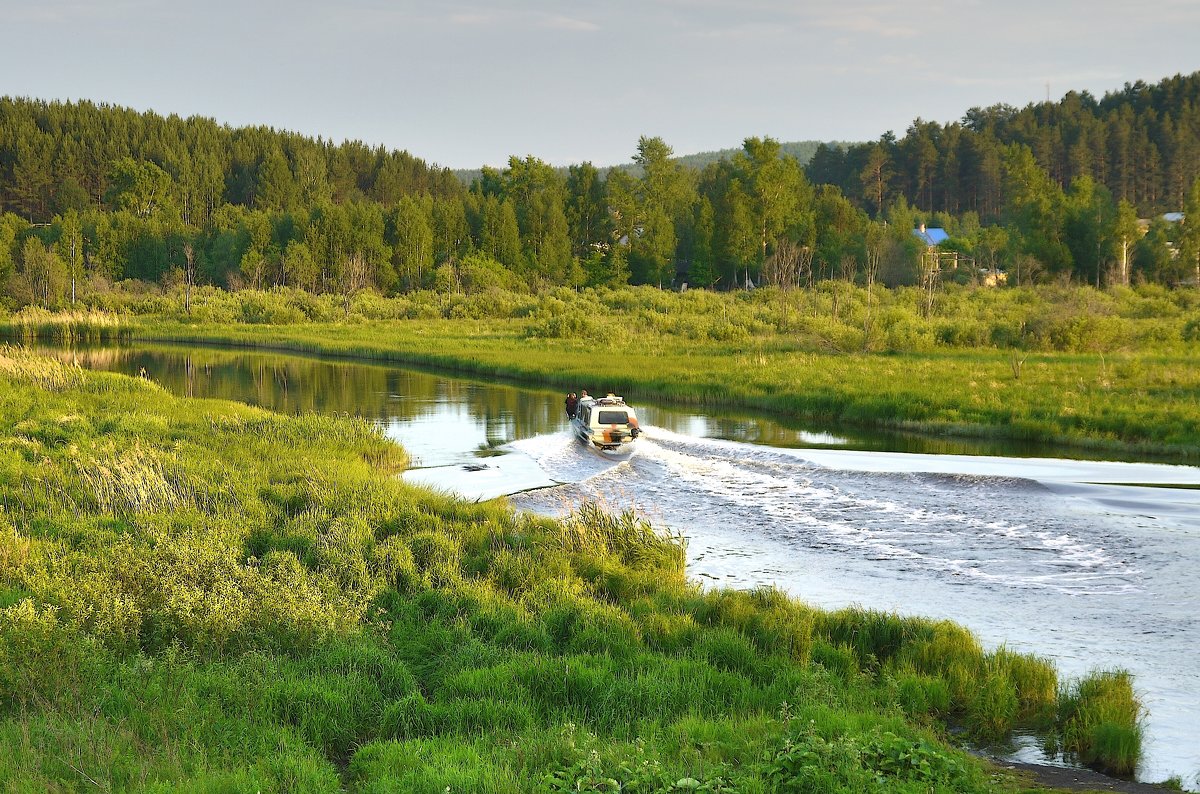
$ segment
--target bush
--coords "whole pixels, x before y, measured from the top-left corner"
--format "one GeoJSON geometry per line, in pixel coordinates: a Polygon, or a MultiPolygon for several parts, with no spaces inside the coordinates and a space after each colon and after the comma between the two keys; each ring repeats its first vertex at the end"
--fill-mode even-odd
{"type": "Polygon", "coordinates": [[[525,334],[527,337],[560,339],[586,337],[599,332],[600,325],[592,318],[576,310],[569,313],[553,314],[534,321],[527,326],[525,334]]]}
{"type": "Polygon", "coordinates": [[[1188,342],[1195,342],[1200,341],[1200,317],[1189,319],[1184,325],[1180,334],[1183,341],[1188,342]]]}
{"type": "Polygon", "coordinates": [[[238,294],[240,309],[239,320],[249,324],[260,324],[283,325],[299,323],[307,320],[305,314],[298,308],[288,303],[284,297],[270,293],[246,291],[238,294]]]}

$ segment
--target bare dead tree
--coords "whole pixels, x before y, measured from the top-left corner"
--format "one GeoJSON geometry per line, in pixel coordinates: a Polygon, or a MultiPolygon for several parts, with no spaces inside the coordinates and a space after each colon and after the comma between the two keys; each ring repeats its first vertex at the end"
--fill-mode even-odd
{"type": "Polygon", "coordinates": [[[353,296],[359,291],[367,286],[369,282],[369,264],[361,252],[353,251],[344,261],[340,280],[344,306],[344,315],[348,317],[353,296]]]}
{"type": "Polygon", "coordinates": [[[867,297],[864,321],[864,350],[869,349],[872,329],[872,309],[873,287],[880,270],[884,249],[888,242],[883,227],[873,224],[868,231],[865,249],[864,274],[867,291],[867,297]]]}
{"type": "Polygon", "coordinates": [[[785,291],[791,290],[797,285],[800,256],[798,246],[790,240],[781,239],[776,243],[773,253],[764,263],[764,277],[767,282],[776,286],[785,291]]]}
{"type": "MultiPolygon", "coordinates": [[[[843,254],[840,260],[837,274],[839,279],[849,284],[853,282],[857,269],[858,263],[856,258],[850,254],[843,254]]],[[[839,308],[841,292],[841,285],[835,280],[831,287],[832,318],[836,321],[839,317],[839,308]]]]}
{"type": "Polygon", "coordinates": [[[811,286],[813,250],[810,246],[802,246],[786,238],[782,238],[776,242],[773,253],[765,262],[763,271],[766,281],[785,291],[794,289],[800,286],[811,286]]]}
{"type": "Polygon", "coordinates": [[[797,267],[796,271],[798,283],[802,284],[807,287],[811,288],[813,281],[813,269],[812,265],[815,251],[811,246],[805,245],[799,247],[797,267]]]}
{"type": "Polygon", "coordinates": [[[195,266],[194,247],[190,241],[184,244],[183,251],[185,258],[185,313],[190,316],[191,314],[191,294],[195,276],[195,266]]]}
{"type": "Polygon", "coordinates": [[[1118,263],[1118,275],[1119,283],[1126,286],[1130,285],[1130,252],[1134,241],[1127,235],[1122,235],[1120,239],[1120,255],[1118,263]]]}
{"type": "Polygon", "coordinates": [[[940,257],[938,251],[933,248],[929,248],[921,253],[919,260],[919,282],[923,295],[923,316],[929,317],[932,311],[935,289],[940,280],[940,257]]]}
{"type": "Polygon", "coordinates": [[[848,283],[854,283],[858,268],[858,261],[856,257],[850,254],[846,254],[841,257],[839,264],[839,277],[848,283]]]}

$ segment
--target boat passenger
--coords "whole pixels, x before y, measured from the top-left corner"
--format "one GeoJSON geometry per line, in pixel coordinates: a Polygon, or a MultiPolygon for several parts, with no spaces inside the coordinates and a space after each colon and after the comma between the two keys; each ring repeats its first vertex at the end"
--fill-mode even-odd
{"type": "Polygon", "coordinates": [[[565,400],[565,410],[568,418],[574,418],[578,403],[578,399],[574,392],[568,394],[565,400]]]}

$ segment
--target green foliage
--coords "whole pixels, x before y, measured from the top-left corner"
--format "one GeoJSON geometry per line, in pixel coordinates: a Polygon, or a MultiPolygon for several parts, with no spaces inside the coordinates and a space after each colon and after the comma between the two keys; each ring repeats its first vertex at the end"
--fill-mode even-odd
{"type": "MultiPolygon", "coordinates": [[[[1135,220],[1193,205],[1194,165],[1184,156],[1194,135],[1200,76],[1191,74],[1103,99],[1068,94],[1059,107],[971,109],[962,122],[943,127],[917,120],[900,141],[889,133],[876,142],[799,151],[769,138],[750,137],[733,157],[681,161],[661,138],[641,136],[629,167],[601,172],[589,164],[558,170],[533,157],[512,157],[505,169],[483,169],[468,190],[450,171],[434,168],[404,152],[370,149],[358,141],[335,145],[261,127],[230,130],[209,119],[161,117],[106,105],[0,98],[0,214],[0,291],[11,304],[52,306],[105,291],[108,282],[134,279],[163,286],[178,282],[250,288],[292,287],[351,297],[363,288],[391,294],[439,286],[457,288],[457,266],[473,253],[499,265],[474,272],[468,291],[643,284],[670,286],[685,272],[690,284],[727,289],[765,283],[788,288],[822,279],[853,280],[860,272],[894,287],[923,280],[916,266],[921,247],[910,232],[921,220],[946,227],[954,236],[941,250],[961,252],[993,278],[1006,273],[1018,285],[1058,278],[1126,286],[1140,279],[1178,286],[1196,276],[1195,224],[1155,221],[1140,240],[1135,220]],[[880,270],[873,266],[868,216],[892,223],[880,270]],[[51,256],[39,256],[30,243],[55,246],[51,256]],[[802,251],[802,263],[782,255],[802,251]]],[[[972,266],[939,273],[941,283],[975,283],[982,275],[972,266]]]]}
{"type": "MultiPolygon", "coordinates": [[[[847,145],[821,145],[806,167],[811,180],[835,185],[874,215],[897,193],[925,213],[976,213],[985,223],[994,221],[1004,211],[1004,149],[1015,144],[1029,145],[1036,154],[1035,166],[1059,180],[1056,189],[1076,191],[1077,198],[1088,192],[1072,185],[1084,179],[1139,208],[1142,218],[1181,208],[1195,174],[1189,172],[1176,147],[1193,135],[1183,129],[1194,129],[1200,74],[1171,76],[1151,86],[1138,81],[1097,99],[1086,92],[1069,91],[1058,103],[1033,103],[1019,109],[1003,105],[968,110],[961,120],[943,125],[917,120],[900,139],[888,132],[877,141],[847,145]],[[1151,167],[1140,164],[1129,153],[1135,149],[1145,152],[1151,167]]],[[[1085,281],[1095,277],[1092,261],[1083,260],[1078,271],[1085,281]]],[[[1078,213],[1070,212],[1072,225],[1082,220],[1078,213]]],[[[1095,245],[1086,252],[1095,256],[1095,245]]]]}
{"type": "Polygon", "coordinates": [[[814,721],[790,732],[781,747],[767,758],[766,773],[774,791],[801,792],[854,792],[877,790],[916,792],[934,790],[973,792],[989,790],[984,777],[977,767],[924,737],[902,736],[887,730],[866,735],[822,735],[814,721]]]}

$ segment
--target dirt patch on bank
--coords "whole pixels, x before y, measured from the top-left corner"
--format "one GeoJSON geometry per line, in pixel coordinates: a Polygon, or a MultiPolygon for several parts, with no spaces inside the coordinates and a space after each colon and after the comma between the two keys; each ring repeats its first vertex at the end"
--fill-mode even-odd
{"type": "Polygon", "coordinates": [[[1041,787],[1060,791],[1083,792],[1118,792],[1122,794],[1158,794],[1172,790],[1157,784],[1141,783],[1113,778],[1091,770],[990,759],[997,767],[1013,770],[1027,775],[1032,782],[1041,787]]]}

